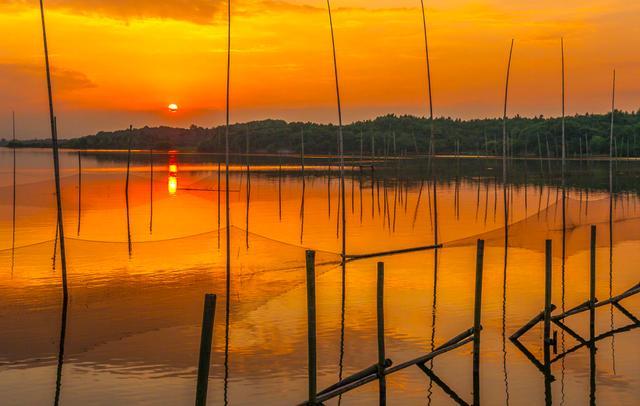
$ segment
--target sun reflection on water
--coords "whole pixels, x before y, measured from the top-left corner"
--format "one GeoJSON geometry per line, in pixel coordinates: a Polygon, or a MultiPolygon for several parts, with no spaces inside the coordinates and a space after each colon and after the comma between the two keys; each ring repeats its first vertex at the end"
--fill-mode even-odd
{"type": "Polygon", "coordinates": [[[169,156],[169,164],[168,185],[168,189],[169,195],[174,196],[176,195],[178,186],[177,172],[178,170],[177,159],[175,151],[170,151],[169,156]]]}

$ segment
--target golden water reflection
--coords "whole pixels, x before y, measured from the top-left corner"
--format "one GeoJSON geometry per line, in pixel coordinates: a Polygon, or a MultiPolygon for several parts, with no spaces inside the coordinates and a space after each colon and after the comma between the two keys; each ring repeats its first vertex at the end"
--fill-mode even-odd
{"type": "MultiPolygon", "coordinates": [[[[153,178],[154,232],[149,234],[150,178],[142,163],[134,163],[130,186],[131,257],[128,253],[123,171],[118,163],[85,161],[82,190],[82,231],[68,240],[70,301],[61,392],[63,404],[192,404],[204,293],[219,294],[209,397],[212,403],[251,404],[294,404],[306,398],[306,326],[304,250],[316,249],[319,265],[317,282],[320,387],[336,382],[342,361],[344,376],[376,362],[375,258],[347,263],[344,274],[339,267],[338,180],[319,173],[307,175],[304,191],[299,175],[252,170],[250,200],[247,206],[247,176],[240,171],[232,172],[230,186],[232,262],[230,293],[226,289],[224,242],[224,215],[218,232],[218,176],[215,165],[191,172],[180,163],[181,191],[170,197],[162,176],[153,178]],[[228,335],[223,312],[227,293],[230,300],[228,335]]],[[[482,403],[490,404],[538,404],[544,401],[544,381],[539,371],[505,338],[540,311],[543,305],[544,238],[554,243],[553,303],[570,308],[588,299],[589,225],[598,225],[596,297],[602,299],[621,292],[639,282],[635,266],[640,260],[638,196],[619,194],[611,206],[607,191],[570,190],[567,206],[564,265],[562,255],[562,212],[556,187],[531,184],[512,188],[508,250],[504,246],[502,186],[491,179],[463,179],[438,183],[438,216],[444,249],[439,251],[437,269],[433,251],[386,257],[385,314],[387,355],[397,363],[425,353],[432,339],[437,346],[472,324],[475,242],[479,236],[486,240],[481,367],[482,403]],[[609,210],[612,214],[613,248],[609,247],[609,210]]],[[[53,395],[60,325],[60,271],[52,268],[55,211],[50,178],[34,181],[34,167],[18,174],[15,267],[10,273],[11,249],[10,193],[0,194],[0,376],[1,404],[45,404],[53,395]]],[[[429,202],[429,186],[357,173],[346,182],[349,253],[360,254],[432,243],[435,210],[429,202]]],[[[640,396],[640,354],[635,350],[640,337],[635,330],[597,344],[597,403],[633,404],[640,396]]],[[[581,350],[554,367],[553,399],[570,405],[588,402],[589,352],[581,350]]],[[[429,383],[417,368],[389,377],[389,401],[398,404],[424,404],[429,383]]],[[[462,395],[471,394],[471,351],[460,349],[435,362],[435,371],[462,395]]],[[[77,180],[72,171],[63,178],[64,223],[73,227],[77,218],[77,180]]],[[[597,315],[597,332],[625,324],[623,315],[601,308],[597,315]]],[[[377,401],[376,385],[343,396],[344,403],[370,404],[377,401]]],[[[534,329],[522,341],[540,357],[540,329],[534,329]]],[[[451,400],[436,387],[431,393],[432,404],[447,404],[451,400]]],[[[585,337],[589,323],[576,317],[570,326],[585,337]]],[[[637,315],[640,311],[640,297],[624,304],[637,315]]],[[[567,335],[563,345],[574,345],[567,335]]]]}

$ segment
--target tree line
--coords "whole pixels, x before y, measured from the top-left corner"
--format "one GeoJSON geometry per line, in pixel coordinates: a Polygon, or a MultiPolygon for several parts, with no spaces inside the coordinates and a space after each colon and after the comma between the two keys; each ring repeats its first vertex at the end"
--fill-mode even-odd
{"type": "MultiPolygon", "coordinates": [[[[244,153],[248,142],[251,153],[299,153],[303,137],[306,154],[336,154],[338,150],[337,125],[306,122],[290,122],[270,119],[230,125],[229,133],[230,150],[235,153],[244,153]]],[[[223,152],[225,145],[225,126],[206,128],[193,125],[189,128],[147,127],[99,133],[77,138],[60,140],[60,147],[79,149],[127,149],[131,143],[132,148],[208,152],[223,152]]],[[[430,124],[428,119],[409,115],[396,116],[391,114],[370,120],[354,122],[343,127],[345,154],[370,156],[426,154],[429,150],[430,124]]],[[[440,117],[434,120],[434,149],[437,154],[471,154],[502,155],[502,120],[493,118],[466,120],[440,117]]],[[[561,153],[561,118],[515,116],[509,119],[507,125],[507,152],[514,156],[530,156],[559,157],[561,153]]],[[[565,119],[565,127],[568,156],[609,155],[609,137],[611,113],[574,115],[565,119]]],[[[640,156],[640,112],[615,111],[614,156],[640,156]]],[[[15,147],[49,147],[51,142],[47,140],[16,141],[15,147]]],[[[2,139],[0,145],[13,147],[13,142],[2,139]]]]}

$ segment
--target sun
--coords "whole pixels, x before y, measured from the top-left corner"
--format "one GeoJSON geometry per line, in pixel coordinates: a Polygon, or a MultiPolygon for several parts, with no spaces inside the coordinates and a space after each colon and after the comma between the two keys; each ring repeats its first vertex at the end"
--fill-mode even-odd
{"type": "Polygon", "coordinates": [[[172,112],[177,112],[178,108],[179,108],[177,104],[173,103],[172,103],[168,105],[168,109],[172,112]]]}

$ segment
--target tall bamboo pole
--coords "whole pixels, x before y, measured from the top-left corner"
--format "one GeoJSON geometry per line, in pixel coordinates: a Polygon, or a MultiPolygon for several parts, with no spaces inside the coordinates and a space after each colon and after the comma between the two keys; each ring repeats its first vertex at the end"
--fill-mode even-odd
{"type": "Polygon", "coordinates": [[[63,294],[63,299],[66,303],[68,299],[67,270],[64,228],[60,178],[60,169],[58,148],[57,135],[57,129],[52,92],[52,87],[48,47],[46,31],[44,7],[43,0],[40,0],[40,9],[44,49],[45,63],[48,95],[50,122],[53,157],[55,180],[57,211],[57,229],[60,242],[60,253],[63,294]]]}
{"type": "MultiPolygon", "coordinates": [[[[226,82],[226,110],[225,133],[225,199],[226,253],[226,279],[227,291],[229,291],[231,270],[231,241],[230,212],[229,173],[229,151],[230,109],[230,74],[231,52],[231,0],[228,0],[227,5],[227,59],[226,82]]],[[[226,295],[226,304],[228,309],[230,295],[226,295]]]]}
{"type": "Polygon", "coordinates": [[[153,150],[153,136],[151,136],[150,147],[149,152],[150,174],[150,210],[149,227],[149,231],[151,235],[153,231],[153,203],[154,173],[153,150]]]}
{"type": "Polygon", "coordinates": [[[339,81],[338,67],[337,62],[335,40],[330,0],[327,0],[327,5],[329,17],[332,44],[334,68],[334,72],[336,92],[338,116],[338,127],[340,170],[340,190],[342,203],[341,208],[342,232],[342,260],[345,261],[346,257],[346,210],[345,197],[344,160],[344,145],[342,123],[342,114],[339,81]]]}
{"type": "Polygon", "coordinates": [[[510,73],[514,41],[512,38],[510,48],[506,76],[504,97],[503,118],[503,184],[504,221],[505,225],[505,241],[508,241],[508,213],[509,215],[508,207],[507,184],[507,116],[508,96],[510,73]]]}
{"type": "Polygon", "coordinates": [[[77,232],[77,236],[81,235],[80,234],[81,228],[81,220],[82,198],[82,162],[81,153],[82,152],[78,151],[78,207],[77,232]]]}
{"type": "Polygon", "coordinates": [[[126,175],[125,195],[126,203],[126,211],[127,227],[128,247],[129,257],[132,253],[132,247],[131,232],[130,223],[129,200],[129,192],[130,172],[131,152],[133,135],[132,134],[132,125],[129,129],[128,150],[127,158],[126,175]]]}
{"type": "MultiPolygon", "coordinates": [[[[428,103],[429,113],[430,137],[428,141],[428,151],[429,149],[428,158],[429,156],[428,171],[431,167],[431,160],[435,154],[434,131],[434,126],[433,103],[432,97],[431,74],[429,52],[426,17],[426,13],[424,5],[424,0],[421,0],[421,5],[425,54],[428,93],[429,105],[428,103]]],[[[434,211],[434,225],[433,229],[434,233],[434,245],[438,245],[438,221],[437,210],[434,211]]],[[[437,191],[436,178],[432,170],[433,193],[434,207],[437,207],[437,191]]]]}
{"type": "Polygon", "coordinates": [[[12,196],[12,254],[11,269],[13,274],[15,255],[16,228],[16,135],[15,116],[15,112],[12,112],[12,141],[13,146],[12,150],[13,160],[13,168],[12,172],[13,176],[12,185],[13,189],[12,196]]]}

